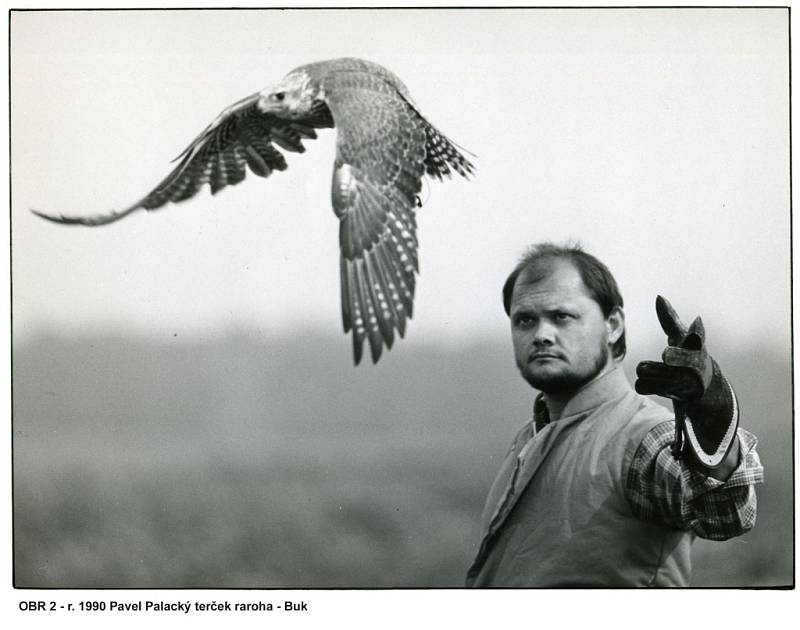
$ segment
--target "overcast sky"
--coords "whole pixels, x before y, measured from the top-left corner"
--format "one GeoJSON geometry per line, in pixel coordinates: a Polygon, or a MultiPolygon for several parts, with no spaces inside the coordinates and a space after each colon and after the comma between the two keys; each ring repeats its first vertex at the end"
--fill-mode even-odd
{"type": "Polygon", "coordinates": [[[171,168],[170,162],[222,109],[307,62],[343,56],[363,57],[387,66],[403,80],[429,121],[476,156],[476,178],[426,184],[418,217],[421,269],[414,315],[404,344],[459,341],[476,334],[505,335],[508,326],[499,297],[501,284],[525,246],[534,241],[576,239],[613,269],[625,298],[630,339],[658,331],[652,304],[657,293],[667,296],[686,320],[702,313],[710,336],[789,347],[789,141],[787,12],[783,10],[666,10],[510,10],[16,13],[12,17],[12,211],[14,327],[18,341],[44,328],[75,331],[122,326],[158,337],[212,331],[243,322],[267,333],[308,325],[340,332],[338,222],[329,204],[335,130],[323,130],[304,155],[288,154],[289,169],[263,180],[254,176],[212,198],[206,187],[195,199],[98,228],[58,226],[28,214],[31,207],[57,212],[90,213],[127,206],[148,192],[171,168]]]}

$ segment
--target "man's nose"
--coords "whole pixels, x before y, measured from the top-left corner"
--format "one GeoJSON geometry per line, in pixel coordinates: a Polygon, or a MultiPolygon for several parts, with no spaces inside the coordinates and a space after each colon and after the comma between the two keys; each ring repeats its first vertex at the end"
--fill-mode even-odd
{"type": "Polygon", "coordinates": [[[542,320],[537,325],[533,332],[533,344],[536,346],[551,345],[555,342],[555,327],[549,322],[542,320]]]}

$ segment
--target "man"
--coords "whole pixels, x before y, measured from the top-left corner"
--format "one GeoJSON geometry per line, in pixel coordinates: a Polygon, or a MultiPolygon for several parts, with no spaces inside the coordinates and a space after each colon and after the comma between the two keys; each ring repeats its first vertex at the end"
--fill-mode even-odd
{"type": "Polygon", "coordinates": [[[489,493],[483,515],[481,546],[466,579],[469,587],[553,587],[687,586],[691,578],[690,546],[695,536],[722,541],[752,529],[756,514],[755,485],[764,479],[754,436],[738,427],[738,407],[732,388],[704,347],[704,331],[699,317],[686,330],[667,301],[658,297],[657,314],[669,341],[661,362],[643,362],[637,368],[636,394],[619,366],[626,352],[623,301],[613,277],[604,264],[579,248],[542,244],[531,248],[508,278],[503,289],[504,307],[510,319],[516,362],[523,378],[541,392],[535,400],[533,418],[516,436],[489,493]],[[672,398],[675,414],[640,394],[655,394],[672,398]]]}

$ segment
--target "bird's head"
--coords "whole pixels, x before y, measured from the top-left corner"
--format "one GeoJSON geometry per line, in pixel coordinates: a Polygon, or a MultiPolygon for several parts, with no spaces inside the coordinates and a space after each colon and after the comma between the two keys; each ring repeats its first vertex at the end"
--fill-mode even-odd
{"type": "Polygon", "coordinates": [[[269,113],[284,118],[301,118],[310,112],[314,101],[319,98],[319,90],[314,88],[308,75],[303,72],[292,72],[277,84],[266,88],[260,92],[260,97],[258,101],[258,108],[265,113],[269,113]]]}

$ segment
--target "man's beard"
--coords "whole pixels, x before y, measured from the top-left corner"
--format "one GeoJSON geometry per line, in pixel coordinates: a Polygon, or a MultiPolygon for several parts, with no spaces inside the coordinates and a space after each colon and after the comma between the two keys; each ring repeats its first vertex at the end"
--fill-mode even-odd
{"type": "Polygon", "coordinates": [[[573,393],[592,380],[605,368],[608,363],[610,351],[606,343],[602,342],[589,369],[581,373],[570,371],[552,374],[535,375],[520,368],[523,378],[534,388],[548,395],[561,397],[573,393]]]}

